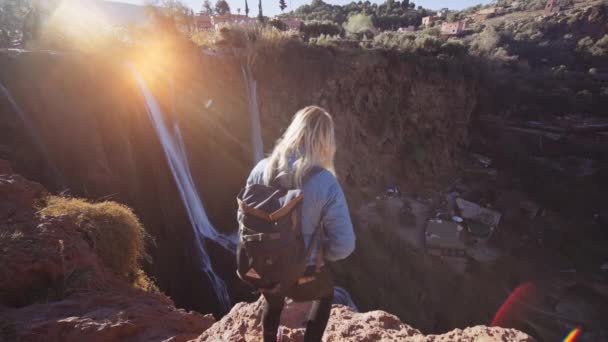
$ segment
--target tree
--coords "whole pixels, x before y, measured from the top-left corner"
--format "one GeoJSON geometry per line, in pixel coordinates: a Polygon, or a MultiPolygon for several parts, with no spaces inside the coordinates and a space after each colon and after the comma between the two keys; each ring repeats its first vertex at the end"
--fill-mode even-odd
{"type": "Polygon", "coordinates": [[[212,8],[210,0],[205,0],[203,3],[201,11],[202,14],[208,15],[212,15],[213,13],[213,8],[212,8]]]}
{"type": "Polygon", "coordinates": [[[28,14],[33,10],[32,5],[30,1],[14,0],[6,0],[0,2],[0,47],[13,47],[22,45],[24,38],[24,33],[27,34],[24,30],[24,28],[28,14]]]}
{"type": "Polygon", "coordinates": [[[259,0],[259,6],[258,4],[259,9],[258,14],[258,20],[263,23],[264,22],[264,18],[263,13],[262,4],[261,0],[259,0]]]}
{"type": "Polygon", "coordinates": [[[279,0],[279,6],[282,12],[283,10],[284,12],[284,10],[287,6],[285,0],[279,0]]]}
{"type": "Polygon", "coordinates": [[[237,8],[237,13],[239,16],[241,12],[241,8],[237,8]]]}
{"type": "Polygon", "coordinates": [[[216,3],[215,8],[215,12],[219,15],[223,15],[230,14],[231,12],[229,5],[226,0],[218,0],[216,3]]]}
{"type": "Polygon", "coordinates": [[[196,28],[195,20],[191,15],[191,9],[179,0],[147,0],[143,2],[146,4],[146,11],[154,15],[159,22],[159,27],[160,27],[167,32],[174,31],[191,32],[196,28]]]}
{"type": "Polygon", "coordinates": [[[245,15],[248,16],[249,14],[249,9],[248,5],[247,0],[245,0],[245,15]]]}
{"type": "Polygon", "coordinates": [[[353,34],[359,34],[372,33],[376,30],[372,21],[372,17],[364,14],[357,14],[350,16],[348,20],[343,26],[346,31],[353,34]]]}

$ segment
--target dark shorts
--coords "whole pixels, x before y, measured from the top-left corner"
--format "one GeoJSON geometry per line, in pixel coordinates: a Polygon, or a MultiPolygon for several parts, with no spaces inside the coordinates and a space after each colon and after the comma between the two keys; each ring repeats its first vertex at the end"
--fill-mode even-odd
{"type": "Polygon", "coordinates": [[[296,284],[286,292],[285,296],[297,302],[302,302],[316,300],[332,295],[334,290],[334,285],[333,278],[327,267],[322,267],[320,271],[316,272],[315,267],[311,266],[299,280],[297,284],[296,284]]]}

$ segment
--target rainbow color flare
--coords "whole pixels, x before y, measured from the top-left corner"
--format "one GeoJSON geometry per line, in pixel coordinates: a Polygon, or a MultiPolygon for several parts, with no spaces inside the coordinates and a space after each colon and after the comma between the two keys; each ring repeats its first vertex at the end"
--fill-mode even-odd
{"type": "Polygon", "coordinates": [[[521,313],[522,303],[530,304],[534,301],[536,289],[533,283],[529,282],[523,284],[516,288],[499,309],[494,318],[491,324],[492,326],[511,327],[510,322],[518,316],[521,313]]]}
{"type": "Polygon", "coordinates": [[[570,332],[564,339],[563,342],[575,342],[581,334],[582,332],[581,328],[576,328],[570,332]]]}

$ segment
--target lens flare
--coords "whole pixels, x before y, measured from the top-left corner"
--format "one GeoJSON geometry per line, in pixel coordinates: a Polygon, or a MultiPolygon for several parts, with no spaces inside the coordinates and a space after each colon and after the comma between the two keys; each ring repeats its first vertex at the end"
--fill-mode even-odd
{"type": "Polygon", "coordinates": [[[58,5],[50,17],[48,21],[50,25],[62,28],[66,34],[79,35],[86,37],[98,34],[99,29],[108,29],[110,26],[108,21],[100,10],[87,1],[62,0],[58,5]]]}
{"type": "Polygon", "coordinates": [[[580,328],[576,328],[570,332],[564,339],[563,342],[575,342],[580,336],[582,332],[582,329],[580,328]]]}
{"type": "Polygon", "coordinates": [[[520,316],[521,310],[524,306],[521,304],[530,304],[535,300],[536,294],[536,289],[533,283],[529,282],[518,286],[500,308],[496,314],[492,322],[491,326],[509,327],[509,322],[516,320],[519,314],[520,316]]]}

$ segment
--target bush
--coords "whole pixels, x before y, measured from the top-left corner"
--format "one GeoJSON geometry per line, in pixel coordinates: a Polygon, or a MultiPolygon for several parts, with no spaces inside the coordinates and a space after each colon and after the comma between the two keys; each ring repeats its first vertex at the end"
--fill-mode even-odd
{"type": "Polygon", "coordinates": [[[445,47],[450,51],[445,53],[454,52],[455,48],[451,43],[446,45],[441,38],[429,35],[423,33],[415,34],[407,32],[383,32],[374,37],[373,46],[377,48],[396,50],[428,55],[436,55],[443,52],[441,47],[445,47]]]}
{"type": "Polygon", "coordinates": [[[342,36],[344,32],[343,28],[334,22],[330,21],[316,21],[309,21],[305,22],[302,26],[301,32],[305,37],[307,39],[314,37],[318,37],[322,34],[328,36],[335,36],[337,35],[342,36]]]}
{"type": "Polygon", "coordinates": [[[284,22],[279,19],[274,18],[269,21],[269,23],[270,25],[281,31],[285,31],[287,30],[287,26],[284,22]]]}
{"type": "Polygon", "coordinates": [[[347,22],[343,26],[346,32],[356,35],[358,34],[362,34],[370,32],[374,32],[376,30],[372,21],[372,17],[361,13],[350,16],[347,22]]]}
{"type": "Polygon", "coordinates": [[[309,40],[309,44],[311,44],[321,46],[337,46],[341,44],[344,40],[339,36],[335,36],[323,35],[323,34],[316,38],[312,38],[309,40]]]}
{"type": "Polygon", "coordinates": [[[48,199],[45,207],[39,212],[43,215],[56,216],[66,215],[72,218],[90,243],[96,253],[105,265],[122,277],[134,282],[142,282],[141,262],[145,255],[145,241],[146,233],[140,221],[129,207],[113,202],[107,201],[99,203],[91,203],[81,199],[69,198],[53,196],[48,199]]]}
{"type": "Polygon", "coordinates": [[[478,54],[482,55],[491,53],[495,49],[497,48],[501,41],[501,37],[499,33],[492,27],[488,25],[482,32],[475,36],[474,40],[472,41],[471,45],[474,51],[478,54]]]}

